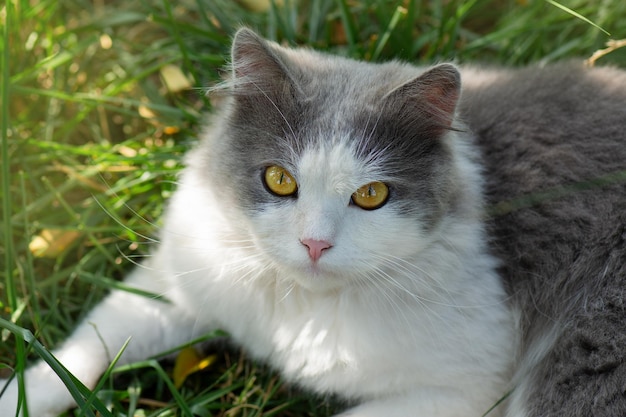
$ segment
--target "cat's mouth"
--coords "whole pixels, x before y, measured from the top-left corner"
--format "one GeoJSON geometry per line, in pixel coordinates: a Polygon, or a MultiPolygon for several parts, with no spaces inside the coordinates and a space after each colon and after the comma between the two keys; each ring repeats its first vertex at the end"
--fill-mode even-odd
{"type": "Polygon", "coordinates": [[[296,267],[289,267],[288,279],[304,288],[315,292],[333,290],[344,286],[348,283],[352,281],[350,273],[344,268],[331,265],[323,260],[318,262],[311,261],[296,267]]]}
{"type": "Polygon", "coordinates": [[[311,262],[306,266],[304,270],[305,274],[309,275],[311,279],[320,278],[318,277],[323,276],[327,275],[327,273],[326,269],[317,262],[311,262]]]}

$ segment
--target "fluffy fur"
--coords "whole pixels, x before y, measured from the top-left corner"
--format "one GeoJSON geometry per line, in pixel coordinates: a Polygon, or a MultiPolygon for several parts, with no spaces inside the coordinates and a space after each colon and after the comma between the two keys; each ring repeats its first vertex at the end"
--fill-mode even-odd
{"type": "Polygon", "coordinates": [[[626,366],[624,351],[626,344],[625,306],[626,263],[626,72],[611,68],[585,68],[581,63],[565,63],[544,68],[535,67],[514,71],[490,70],[469,70],[463,73],[466,82],[460,112],[476,133],[484,158],[488,183],[486,189],[492,210],[489,225],[495,241],[491,244],[503,263],[501,271],[516,306],[521,311],[522,363],[518,368],[517,387],[513,393],[512,416],[626,416],[626,366]]]}
{"type": "MultiPolygon", "coordinates": [[[[619,354],[624,281],[624,188],[612,174],[624,168],[624,108],[626,76],[618,71],[566,67],[520,71],[461,69],[464,87],[461,99],[459,72],[449,64],[423,69],[397,63],[371,65],[303,50],[289,50],[263,40],[243,29],[233,41],[233,77],[221,90],[229,97],[222,112],[214,116],[201,144],[189,154],[180,185],[169,206],[157,252],[127,278],[127,283],[167,297],[169,304],[123,292],[113,291],[54,354],[87,385],[91,387],[130,334],[134,336],[121,361],[129,362],[151,356],[214,328],[223,328],[254,357],[270,362],[289,380],[317,393],[332,393],[358,404],[342,416],[481,416],[507,391],[517,347],[519,358],[508,415],[512,417],[543,415],[592,415],[595,406],[624,412],[624,363],[619,354]],[[262,182],[263,169],[276,164],[290,171],[299,184],[297,194],[286,198],[271,194],[262,182]],[[377,210],[362,210],[351,203],[350,196],[359,187],[375,180],[390,186],[389,202],[377,210]],[[315,260],[303,242],[312,239],[331,245],[315,260]],[[579,192],[572,185],[599,178],[614,182],[579,192]],[[486,193],[492,205],[484,208],[482,168],[487,172],[486,193]],[[602,106],[615,112],[595,119],[591,115],[602,106]],[[131,303],[136,313],[129,322],[125,306],[131,303]],[[462,119],[478,134],[476,143],[462,119]],[[490,243],[485,228],[494,234],[490,243]]],[[[26,372],[30,415],[52,416],[72,405],[72,400],[57,377],[41,363],[26,372]]],[[[14,383],[0,400],[0,415],[10,415],[16,408],[17,389],[14,383]]]]}

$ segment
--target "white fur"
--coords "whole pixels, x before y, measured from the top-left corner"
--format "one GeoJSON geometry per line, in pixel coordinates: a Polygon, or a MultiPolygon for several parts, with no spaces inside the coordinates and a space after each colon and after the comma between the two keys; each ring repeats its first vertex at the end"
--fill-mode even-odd
{"type": "MultiPolygon", "coordinates": [[[[541,362],[554,347],[555,342],[562,333],[564,327],[556,319],[551,326],[543,332],[528,346],[522,360],[515,366],[516,370],[512,380],[512,385],[514,388],[509,399],[506,413],[506,417],[527,417],[529,414],[527,407],[531,393],[533,377],[532,372],[537,369],[541,362]]],[[[516,320],[521,320],[521,314],[515,310],[516,320]]],[[[517,333],[521,335],[521,327],[517,333]]]]}
{"type": "MultiPolygon", "coordinates": [[[[308,148],[299,161],[293,161],[300,195],[290,203],[278,205],[251,219],[231,207],[219,193],[219,183],[205,184],[199,152],[193,152],[167,215],[158,251],[129,277],[127,284],[165,295],[170,304],[118,291],[109,295],[54,354],[88,386],[93,387],[108,363],[107,355],[114,355],[128,337],[132,337],[121,363],[138,360],[178,345],[215,327],[226,330],[255,357],[268,361],[290,380],[319,393],[337,393],[362,404],[341,415],[362,417],[377,416],[479,417],[506,392],[514,341],[512,321],[500,282],[494,271],[496,262],[487,254],[481,215],[445,219],[437,230],[427,235],[419,224],[394,214],[389,205],[373,211],[365,211],[348,204],[351,193],[362,184],[381,179],[354,156],[354,150],[339,137],[332,148],[308,148]],[[334,246],[325,252],[317,264],[313,264],[300,240],[308,238],[330,241],[334,246]]],[[[26,372],[28,402],[31,416],[52,416],[71,406],[73,402],[56,376],[41,363],[26,372]]],[[[477,170],[458,138],[449,134],[457,152],[459,175],[480,185],[477,170]]],[[[14,414],[17,390],[14,382],[0,401],[0,417],[14,414]]],[[[479,195],[479,185],[468,194],[479,195]]]]}

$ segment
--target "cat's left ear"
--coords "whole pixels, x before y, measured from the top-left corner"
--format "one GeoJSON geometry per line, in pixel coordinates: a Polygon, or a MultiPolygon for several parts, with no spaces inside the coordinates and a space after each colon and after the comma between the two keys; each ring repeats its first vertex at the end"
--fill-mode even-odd
{"type": "Polygon", "coordinates": [[[434,128],[438,127],[443,131],[451,128],[460,95],[461,84],[460,73],[453,64],[441,64],[396,88],[385,97],[396,105],[400,105],[404,111],[415,112],[429,118],[434,128]]]}
{"type": "Polygon", "coordinates": [[[297,84],[293,81],[292,70],[288,64],[288,61],[277,45],[267,41],[248,28],[242,28],[235,34],[232,46],[232,72],[234,91],[232,92],[246,95],[269,94],[280,93],[290,89],[297,89],[297,84]]]}

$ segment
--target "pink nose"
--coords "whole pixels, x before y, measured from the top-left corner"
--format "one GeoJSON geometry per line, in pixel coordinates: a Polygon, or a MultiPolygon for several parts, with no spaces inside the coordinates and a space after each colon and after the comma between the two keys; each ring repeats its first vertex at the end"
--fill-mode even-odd
{"type": "Polygon", "coordinates": [[[328,242],[323,240],[308,239],[304,239],[300,242],[309,249],[309,256],[314,263],[321,257],[323,251],[328,249],[332,247],[332,244],[328,242]]]}

